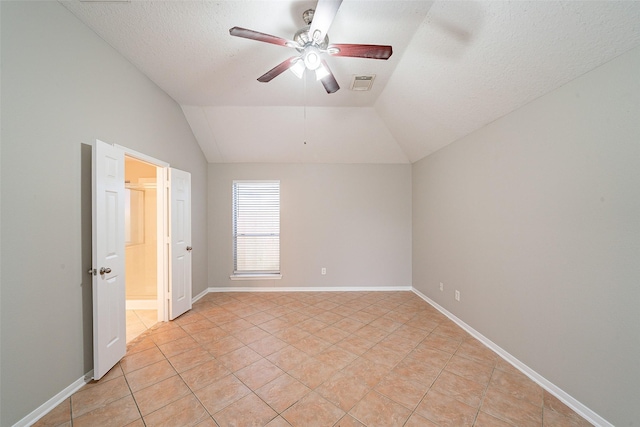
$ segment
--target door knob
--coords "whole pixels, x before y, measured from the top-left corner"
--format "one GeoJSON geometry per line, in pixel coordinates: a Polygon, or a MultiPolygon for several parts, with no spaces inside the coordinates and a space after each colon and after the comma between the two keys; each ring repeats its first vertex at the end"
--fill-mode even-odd
{"type": "Polygon", "coordinates": [[[110,268],[106,268],[102,267],[99,272],[100,272],[101,275],[107,274],[111,273],[112,270],[110,268]]]}
{"type": "Polygon", "coordinates": [[[192,251],[193,248],[191,246],[187,246],[186,249],[188,251],[192,251]]]}

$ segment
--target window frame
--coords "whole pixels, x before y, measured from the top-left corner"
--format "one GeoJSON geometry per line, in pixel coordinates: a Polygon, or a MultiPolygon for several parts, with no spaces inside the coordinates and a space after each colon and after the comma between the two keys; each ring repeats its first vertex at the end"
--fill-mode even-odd
{"type": "MultiPolygon", "coordinates": [[[[229,276],[231,280],[250,280],[273,279],[279,279],[282,277],[281,270],[280,230],[281,202],[281,180],[233,180],[232,185],[232,260],[233,264],[232,269],[233,273],[229,276]],[[242,184],[254,185],[259,184],[270,185],[277,184],[277,214],[278,220],[277,233],[278,245],[277,258],[278,270],[238,270],[238,244],[237,223],[238,219],[237,214],[237,185],[242,184]]],[[[264,235],[264,233],[256,233],[259,235],[264,235]]],[[[270,233],[273,236],[277,234],[270,233]]]]}

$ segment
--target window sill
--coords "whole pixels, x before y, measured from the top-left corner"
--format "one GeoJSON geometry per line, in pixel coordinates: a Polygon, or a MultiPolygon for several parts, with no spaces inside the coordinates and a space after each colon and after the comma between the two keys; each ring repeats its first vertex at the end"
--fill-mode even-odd
{"type": "Polygon", "coordinates": [[[280,280],[283,276],[280,274],[236,274],[230,276],[230,280],[280,280]]]}

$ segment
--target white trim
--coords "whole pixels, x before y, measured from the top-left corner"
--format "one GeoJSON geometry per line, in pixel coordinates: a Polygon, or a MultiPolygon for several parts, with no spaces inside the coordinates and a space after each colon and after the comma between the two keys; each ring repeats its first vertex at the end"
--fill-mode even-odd
{"type": "Polygon", "coordinates": [[[13,425],[13,427],[22,427],[31,426],[51,411],[66,399],[68,398],[93,379],[93,370],[91,370],[82,377],[75,381],[36,409],[13,425]]]}
{"type": "MultiPolygon", "coordinates": [[[[369,292],[382,291],[412,291],[412,286],[384,286],[382,287],[258,287],[210,287],[204,292],[208,293],[229,292],[358,292],[365,291],[369,292]]],[[[200,298],[205,295],[201,294],[200,298]]]]}
{"type": "Polygon", "coordinates": [[[280,274],[238,274],[229,276],[231,280],[280,280],[283,276],[280,274]]]}
{"type": "Polygon", "coordinates": [[[425,301],[431,305],[486,346],[499,355],[503,359],[557,398],[574,411],[596,427],[615,427],[596,413],[555,385],[493,342],[454,315],[416,289],[412,288],[413,292],[425,301]]]}
{"type": "Polygon", "coordinates": [[[170,165],[169,163],[162,161],[145,154],[138,152],[127,147],[122,146],[117,144],[111,144],[115,147],[117,147],[124,151],[128,157],[132,157],[138,160],[149,163],[155,166],[160,167],[169,167],[170,165]]]}
{"type": "Polygon", "coordinates": [[[207,289],[206,289],[194,297],[192,299],[192,304],[196,302],[206,295],[206,294],[210,292],[208,287],[207,289]]]}
{"type": "Polygon", "coordinates": [[[158,306],[158,299],[149,299],[147,300],[126,300],[126,310],[157,310],[158,306]]]}

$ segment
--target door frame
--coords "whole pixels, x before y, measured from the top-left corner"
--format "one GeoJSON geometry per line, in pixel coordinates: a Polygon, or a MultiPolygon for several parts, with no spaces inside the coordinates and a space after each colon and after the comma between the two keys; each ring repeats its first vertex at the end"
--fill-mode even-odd
{"type": "Polygon", "coordinates": [[[170,164],[147,155],[117,144],[113,145],[124,152],[125,157],[133,158],[156,166],[157,206],[157,308],[157,321],[169,321],[169,301],[168,297],[169,283],[169,250],[168,246],[169,242],[169,218],[168,211],[170,207],[168,195],[169,179],[169,170],[170,164]]]}

